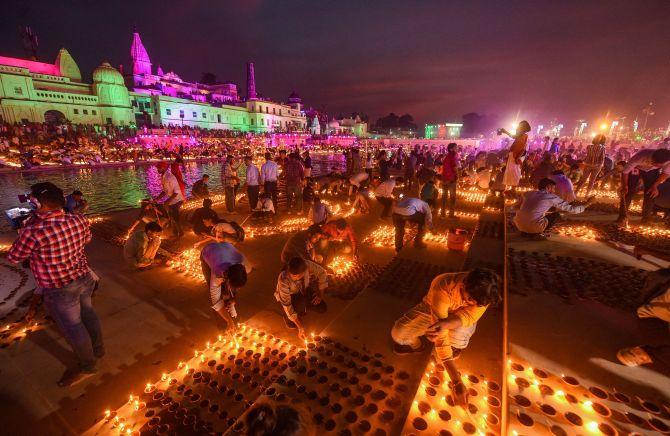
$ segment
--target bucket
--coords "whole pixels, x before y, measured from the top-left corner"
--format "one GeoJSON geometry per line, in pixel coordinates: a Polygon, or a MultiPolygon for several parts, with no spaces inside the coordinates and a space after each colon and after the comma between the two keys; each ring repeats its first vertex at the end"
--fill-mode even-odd
{"type": "Polygon", "coordinates": [[[455,251],[462,251],[465,249],[465,245],[467,241],[469,232],[464,229],[450,229],[448,233],[447,244],[447,249],[455,251]]]}

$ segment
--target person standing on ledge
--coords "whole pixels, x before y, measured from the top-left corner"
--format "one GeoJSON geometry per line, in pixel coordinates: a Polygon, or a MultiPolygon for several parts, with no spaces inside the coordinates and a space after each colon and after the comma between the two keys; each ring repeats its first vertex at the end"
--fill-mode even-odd
{"type": "Polygon", "coordinates": [[[184,233],[181,226],[180,217],[180,210],[185,200],[182,194],[181,188],[176,177],[171,172],[166,162],[159,162],[156,167],[161,176],[162,190],[154,200],[156,201],[164,197],[168,197],[162,203],[167,206],[168,215],[173,232],[174,238],[181,238],[184,233]]]}
{"type": "Polygon", "coordinates": [[[36,307],[43,301],[46,309],[74,351],[79,361],[79,369],[67,369],[57,384],[62,387],[70,386],[80,382],[96,373],[96,360],[105,354],[100,321],[92,305],[91,297],[97,283],[91,273],[84,250],[86,244],[92,240],[88,220],[80,214],[64,213],[63,208],[65,204],[62,190],[52,183],[45,182],[32,185],[29,199],[36,209],[35,213],[25,221],[17,239],[12,245],[7,254],[7,260],[15,264],[28,260],[37,285],[29,308],[25,318],[28,323],[33,318],[36,307]]]}
{"type": "Polygon", "coordinates": [[[503,182],[505,186],[514,190],[518,187],[521,179],[521,166],[527,150],[528,133],[531,131],[531,126],[527,121],[523,120],[518,125],[515,134],[509,133],[506,129],[502,128],[497,131],[499,135],[504,133],[514,139],[509,152],[505,172],[503,178],[503,182]]]}
{"type": "Polygon", "coordinates": [[[489,307],[494,307],[502,301],[500,276],[490,269],[476,268],[469,272],[447,273],[439,275],[432,281],[428,292],[420,303],[401,316],[395,323],[391,332],[395,354],[405,354],[425,351],[425,343],[420,338],[425,335],[428,340],[434,343],[436,360],[444,366],[451,380],[450,384],[456,403],[460,405],[467,405],[467,390],[464,386],[457,368],[454,362],[468,345],[470,339],[476,329],[476,324],[489,307]]]}
{"type": "Polygon", "coordinates": [[[266,162],[261,166],[260,177],[260,181],[264,188],[264,192],[269,193],[271,196],[275,212],[275,214],[278,210],[278,192],[277,188],[278,172],[278,167],[277,163],[273,161],[271,152],[266,152],[265,155],[266,162]]]}
{"type": "Polygon", "coordinates": [[[254,163],[252,157],[248,154],[244,159],[246,167],[246,175],[247,195],[249,203],[250,211],[253,212],[256,208],[258,202],[260,187],[259,188],[260,177],[260,173],[258,169],[254,163]]]}
{"type": "Polygon", "coordinates": [[[449,143],[447,147],[447,153],[443,159],[442,168],[442,206],[441,215],[444,219],[446,215],[447,207],[447,199],[448,197],[449,211],[449,218],[456,218],[455,214],[456,198],[458,179],[458,173],[460,166],[457,150],[457,143],[449,143]]]}
{"type": "Polygon", "coordinates": [[[432,214],[430,206],[425,202],[417,198],[410,198],[401,199],[393,209],[392,217],[395,230],[395,251],[398,252],[403,248],[406,222],[408,221],[416,223],[418,227],[418,231],[414,241],[415,248],[424,248],[423,238],[426,226],[432,229],[432,214]]]}
{"type": "Polygon", "coordinates": [[[227,155],[226,161],[223,165],[221,173],[221,184],[224,189],[225,203],[227,212],[231,213],[235,212],[235,187],[239,180],[233,169],[234,159],[232,155],[227,155]]]}

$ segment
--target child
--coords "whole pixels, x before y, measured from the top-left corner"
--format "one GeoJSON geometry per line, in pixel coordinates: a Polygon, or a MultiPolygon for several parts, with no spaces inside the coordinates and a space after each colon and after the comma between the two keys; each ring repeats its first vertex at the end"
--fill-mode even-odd
{"type": "Polygon", "coordinates": [[[438,195],[438,191],[435,185],[435,178],[429,179],[423,187],[420,194],[420,198],[425,202],[431,206],[431,208],[435,208],[436,206],[438,195]]]}
{"type": "Polygon", "coordinates": [[[257,219],[262,219],[268,221],[272,221],[275,214],[275,210],[274,205],[272,201],[272,196],[270,192],[263,192],[260,196],[258,201],[257,206],[252,213],[252,218],[257,219]]]}

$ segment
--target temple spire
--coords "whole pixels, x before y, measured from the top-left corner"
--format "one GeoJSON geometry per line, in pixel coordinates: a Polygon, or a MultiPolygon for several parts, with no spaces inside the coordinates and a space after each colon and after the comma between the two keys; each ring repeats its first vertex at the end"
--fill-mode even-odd
{"type": "Polygon", "coordinates": [[[254,64],[251,62],[247,62],[247,100],[253,100],[257,98],[255,80],[254,64]]]}
{"type": "Polygon", "coordinates": [[[132,71],[133,75],[151,74],[151,62],[148,54],[140,38],[139,34],[136,30],[133,34],[133,39],[131,47],[131,53],[132,71]]]}

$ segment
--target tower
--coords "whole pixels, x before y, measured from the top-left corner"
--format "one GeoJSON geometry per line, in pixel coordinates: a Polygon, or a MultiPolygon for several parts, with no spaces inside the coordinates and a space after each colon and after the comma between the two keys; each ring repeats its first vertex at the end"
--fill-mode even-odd
{"type": "Polygon", "coordinates": [[[254,66],[253,62],[247,62],[247,100],[253,100],[257,98],[255,82],[254,66]]]}
{"type": "Polygon", "coordinates": [[[135,75],[151,75],[151,67],[152,65],[148,53],[143,45],[138,32],[133,32],[133,40],[131,46],[131,51],[132,74],[135,75]]]}

